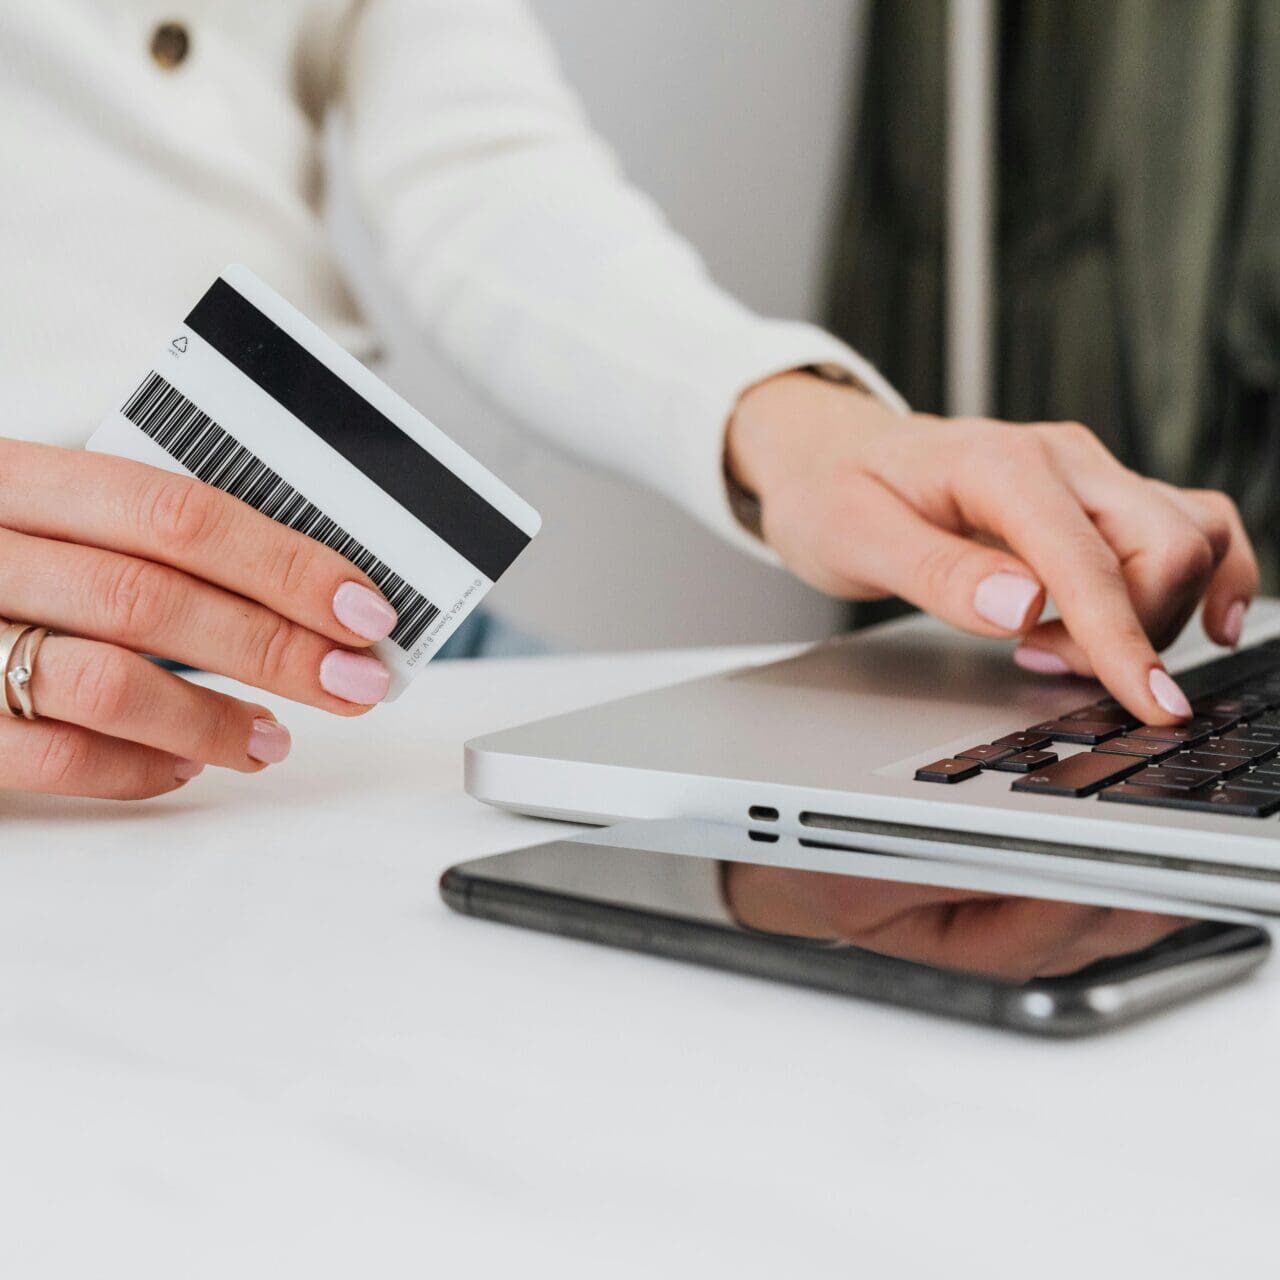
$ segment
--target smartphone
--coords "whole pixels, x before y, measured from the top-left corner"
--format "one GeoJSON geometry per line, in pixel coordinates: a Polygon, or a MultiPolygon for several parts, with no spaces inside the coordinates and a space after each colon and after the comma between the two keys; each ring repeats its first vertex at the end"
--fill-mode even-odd
{"type": "Polygon", "coordinates": [[[1039,1035],[1074,1036],[1117,1027],[1240,979],[1263,963],[1271,947],[1268,933],[1250,922],[1194,918],[1176,904],[1148,907],[1117,906],[926,882],[915,859],[908,878],[892,879],[894,859],[876,855],[872,865],[885,864],[885,877],[808,870],[743,859],[675,853],[605,833],[558,840],[457,865],[444,872],[439,888],[446,905],[463,914],[567,937],[1039,1035]]]}

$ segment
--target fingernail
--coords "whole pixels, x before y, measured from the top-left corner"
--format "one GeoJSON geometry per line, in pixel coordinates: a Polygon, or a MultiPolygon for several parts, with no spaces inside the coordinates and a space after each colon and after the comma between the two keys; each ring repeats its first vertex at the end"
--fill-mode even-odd
{"type": "Polygon", "coordinates": [[[380,702],[389,690],[390,671],[376,658],[343,650],[333,650],[326,655],[320,664],[320,683],[324,689],[335,696],[353,703],[370,705],[380,702]]]}
{"type": "Polygon", "coordinates": [[[185,782],[195,778],[203,772],[205,765],[192,759],[179,758],[175,766],[174,773],[177,780],[185,782]]]}
{"type": "Polygon", "coordinates": [[[253,721],[246,751],[249,757],[260,762],[271,764],[283,761],[288,755],[291,748],[291,735],[286,727],[273,720],[265,718],[258,718],[253,721]]]}
{"type": "Polygon", "coordinates": [[[388,636],[397,624],[397,613],[384,597],[378,593],[355,582],[345,582],[337,590],[333,598],[333,613],[343,625],[356,634],[371,641],[378,641],[388,636]]]}
{"type": "Polygon", "coordinates": [[[1238,646],[1241,637],[1247,605],[1246,601],[1238,600],[1230,606],[1223,620],[1223,636],[1228,646],[1234,648],[1238,646]]]}
{"type": "Polygon", "coordinates": [[[1014,651],[1014,660],[1017,665],[1030,672],[1047,675],[1063,675],[1069,673],[1070,667],[1060,656],[1053,652],[1028,646],[1021,646],[1014,651]]]}
{"type": "Polygon", "coordinates": [[[1004,572],[999,572],[982,579],[975,590],[973,601],[975,610],[985,619],[1000,628],[1011,631],[1020,630],[1024,625],[1028,609],[1040,590],[1038,583],[1021,575],[1004,572]]]}
{"type": "Polygon", "coordinates": [[[1149,675],[1149,686],[1153,696],[1159,705],[1170,714],[1184,719],[1192,717],[1192,709],[1185,695],[1169,674],[1160,668],[1153,668],[1149,675]]]}

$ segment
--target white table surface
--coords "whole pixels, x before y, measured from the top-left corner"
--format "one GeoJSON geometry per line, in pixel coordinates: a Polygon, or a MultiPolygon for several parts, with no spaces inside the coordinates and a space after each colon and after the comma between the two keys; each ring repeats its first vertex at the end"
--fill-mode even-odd
{"type": "Polygon", "coordinates": [[[602,1276],[1218,1276],[1276,1253],[1280,960],[1248,983],[1147,1023],[1093,1040],[1051,1043],[492,925],[451,915],[436,897],[436,877],[451,862],[554,837],[568,829],[483,808],[461,791],[461,741],[511,723],[740,662],[760,651],[727,651],[437,664],[395,705],[354,723],[286,707],[297,745],[288,763],[255,778],[209,771],[178,796],[136,807],[0,797],[0,1276],[27,1277],[602,1276]]]}

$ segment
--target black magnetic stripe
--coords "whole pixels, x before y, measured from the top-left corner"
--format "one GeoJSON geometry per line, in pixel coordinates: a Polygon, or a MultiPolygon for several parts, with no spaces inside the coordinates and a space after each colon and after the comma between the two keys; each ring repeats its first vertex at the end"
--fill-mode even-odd
{"type": "Polygon", "coordinates": [[[188,325],[256,384],[488,577],[495,581],[529,543],[530,537],[415,441],[220,277],[186,317],[188,325]]]}

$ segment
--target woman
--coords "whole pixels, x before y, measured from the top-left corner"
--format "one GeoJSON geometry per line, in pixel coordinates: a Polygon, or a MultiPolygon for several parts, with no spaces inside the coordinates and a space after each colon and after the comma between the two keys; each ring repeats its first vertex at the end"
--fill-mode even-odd
{"type": "Polygon", "coordinates": [[[179,788],[209,763],[253,773],[287,755],[290,737],[267,708],[193,686],[139,656],[150,652],[233,676],[264,691],[350,715],[365,711],[386,693],[386,671],[362,650],[393,627],[391,608],[343,558],[199,484],[77,449],[135,369],[159,318],[180,316],[228,260],[243,260],[359,355],[372,344],[341,284],[321,219],[321,118],[333,107],[348,115],[352,168],[366,219],[413,312],[455,362],[517,417],[577,452],[664,490],[735,543],[780,560],[809,583],[847,598],[899,595],[964,629],[1019,641],[1015,659],[1035,672],[1095,672],[1131,711],[1154,724],[1185,718],[1190,707],[1156,656],[1202,600],[1209,635],[1235,645],[1258,576],[1234,507],[1218,495],[1159,486],[1122,469],[1084,428],[915,417],[859,355],[813,326],[760,319],[722,293],[591,133],[520,0],[190,0],[183,22],[160,22],[145,0],[10,0],[0,11],[0,100],[8,188],[0,207],[0,276],[6,283],[0,373],[8,414],[0,455],[0,617],[54,631],[23,670],[34,720],[0,717],[0,779],[10,788],[137,798],[179,788]],[[1049,591],[1062,621],[1038,621],[1049,591]]]}

